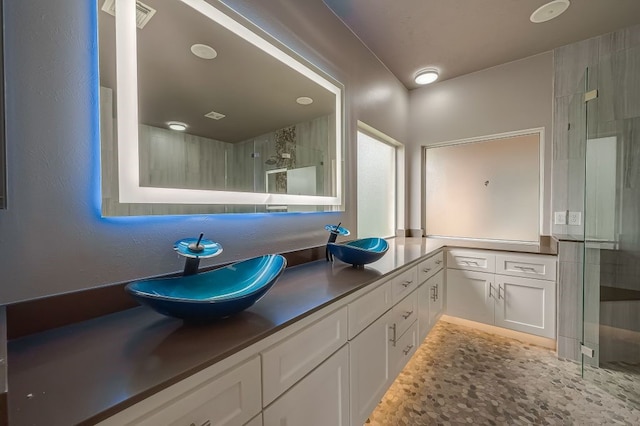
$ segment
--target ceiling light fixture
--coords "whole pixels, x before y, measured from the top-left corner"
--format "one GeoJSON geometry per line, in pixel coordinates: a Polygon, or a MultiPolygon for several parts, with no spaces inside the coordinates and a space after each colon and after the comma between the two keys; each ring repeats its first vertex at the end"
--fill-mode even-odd
{"type": "Polygon", "coordinates": [[[217,51],[210,46],[203,44],[193,44],[190,49],[193,54],[199,58],[209,60],[213,59],[217,57],[217,51]]]}
{"type": "Polygon", "coordinates": [[[415,77],[414,80],[416,84],[423,85],[429,84],[434,82],[438,79],[439,75],[438,71],[434,69],[426,69],[418,72],[415,77]]]}
{"type": "Polygon", "coordinates": [[[186,130],[188,126],[184,123],[180,122],[172,121],[167,123],[168,127],[172,130],[179,131],[184,131],[186,130]]]}
{"type": "Polygon", "coordinates": [[[313,99],[309,97],[304,96],[302,97],[298,97],[296,100],[297,103],[301,105],[311,105],[309,104],[313,103],[313,99]]]}
{"type": "Polygon", "coordinates": [[[555,0],[541,6],[532,13],[530,17],[530,21],[534,23],[540,23],[548,21],[557,17],[564,12],[565,12],[570,5],[570,0],[555,0]]]}

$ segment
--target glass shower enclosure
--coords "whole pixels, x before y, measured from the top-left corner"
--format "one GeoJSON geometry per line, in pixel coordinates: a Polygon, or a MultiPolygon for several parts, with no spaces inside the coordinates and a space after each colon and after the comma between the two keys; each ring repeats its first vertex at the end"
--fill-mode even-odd
{"type": "Polygon", "coordinates": [[[582,218],[568,218],[582,223],[584,235],[582,302],[582,375],[610,393],[640,408],[640,48],[624,50],[602,57],[598,65],[587,68],[583,81],[584,93],[577,95],[571,105],[570,122],[577,123],[570,139],[569,149],[576,149],[574,158],[579,160],[572,163],[573,172],[584,175],[584,206],[582,218]]]}

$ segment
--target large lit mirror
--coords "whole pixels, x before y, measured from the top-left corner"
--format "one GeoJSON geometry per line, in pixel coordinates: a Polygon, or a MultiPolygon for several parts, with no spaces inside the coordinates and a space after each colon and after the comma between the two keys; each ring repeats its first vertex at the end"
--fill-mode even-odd
{"type": "Polygon", "coordinates": [[[102,212],[103,216],[240,212],[275,212],[340,210],[342,203],[342,178],[343,92],[340,84],[216,0],[98,0],[99,19],[102,212]]]}

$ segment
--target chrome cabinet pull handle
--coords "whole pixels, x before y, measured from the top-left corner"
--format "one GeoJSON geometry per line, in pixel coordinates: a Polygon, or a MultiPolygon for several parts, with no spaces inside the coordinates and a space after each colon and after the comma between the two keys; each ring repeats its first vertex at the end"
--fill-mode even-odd
{"type": "Polygon", "coordinates": [[[491,282],[489,282],[489,296],[490,298],[493,297],[492,294],[493,287],[491,282]]]}
{"type": "Polygon", "coordinates": [[[414,281],[412,280],[408,280],[404,281],[401,285],[406,288],[414,281]]]}
{"type": "Polygon", "coordinates": [[[408,355],[409,351],[410,352],[414,345],[410,345],[406,347],[403,351],[404,355],[408,355]]]}
{"type": "Polygon", "coordinates": [[[390,328],[393,332],[393,336],[391,340],[390,338],[390,343],[391,341],[394,348],[396,345],[396,324],[393,324],[390,328]]]}
{"type": "Polygon", "coordinates": [[[414,311],[412,310],[413,311],[409,311],[402,315],[403,319],[407,319],[412,315],[414,311]]]}
{"type": "Polygon", "coordinates": [[[431,298],[434,303],[437,299],[437,295],[436,293],[437,289],[437,285],[435,285],[431,287],[431,291],[432,293],[431,298]]]}
{"type": "Polygon", "coordinates": [[[499,285],[498,290],[498,299],[502,299],[503,298],[501,293],[502,291],[502,285],[499,285]]]}
{"type": "Polygon", "coordinates": [[[440,265],[442,262],[442,260],[436,260],[435,263],[436,265],[440,265]]]}
{"type": "Polygon", "coordinates": [[[430,268],[425,268],[424,267],[423,272],[427,273],[432,269],[430,268]]]}

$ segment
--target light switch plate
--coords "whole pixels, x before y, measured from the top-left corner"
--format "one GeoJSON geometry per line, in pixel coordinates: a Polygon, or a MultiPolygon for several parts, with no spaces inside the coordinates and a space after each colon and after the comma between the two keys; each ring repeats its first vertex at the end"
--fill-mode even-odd
{"type": "Polygon", "coordinates": [[[554,212],[554,224],[557,225],[566,225],[567,223],[567,212],[565,211],[556,211],[558,212],[554,212]]]}
{"type": "Polygon", "coordinates": [[[581,225],[581,212],[569,212],[568,217],[568,224],[570,225],[577,226],[581,225]]]}

